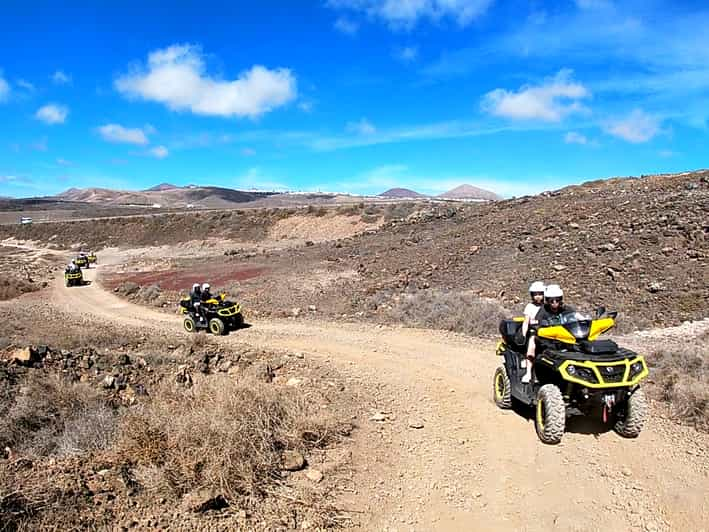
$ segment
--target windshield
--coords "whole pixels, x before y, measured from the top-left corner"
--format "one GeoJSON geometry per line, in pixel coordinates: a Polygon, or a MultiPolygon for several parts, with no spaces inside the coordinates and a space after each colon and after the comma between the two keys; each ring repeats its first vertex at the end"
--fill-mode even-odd
{"type": "Polygon", "coordinates": [[[581,312],[573,311],[565,311],[556,316],[550,316],[541,322],[540,326],[547,326],[560,325],[562,326],[577,339],[583,339],[588,337],[589,332],[592,319],[590,316],[581,312]]]}

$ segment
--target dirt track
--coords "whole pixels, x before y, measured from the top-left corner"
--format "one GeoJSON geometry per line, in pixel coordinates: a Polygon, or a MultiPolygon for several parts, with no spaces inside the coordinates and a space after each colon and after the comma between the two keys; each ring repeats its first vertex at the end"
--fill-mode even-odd
{"type": "MultiPolygon", "coordinates": [[[[494,343],[438,331],[293,320],[260,320],[251,327],[221,338],[220,342],[245,342],[258,346],[292,349],[334,365],[379,388],[378,405],[391,419],[379,425],[365,419],[368,429],[361,432],[355,457],[357,493],[342,496],[342,506],[356,513],[364,530],[709,530],[709,438],[690,429],[679,427],[655,416],[638,440],[625,440],[588,420],[571,420],[561,446],[545,446],[538,442],[532,423],[516,412],[500,412],[491,401],[491,376],[499,361],[494,355],[494,343]],[[423,422],[423,429],[408,428],[412,417],[423,422]]],[[[51,303],[66,310],[121,325],[173,329],[176,335],[184,335],[178,316],[132,305],[105,291],[95,282],[82,288],[65,289],[59,278],[52,292],[51,303]]],[[[102,263],[120,261],[120,255],[102,256],[102,263]]],[[[95,280],[96,269],[85,271],[87,280],[95,280]]]]}

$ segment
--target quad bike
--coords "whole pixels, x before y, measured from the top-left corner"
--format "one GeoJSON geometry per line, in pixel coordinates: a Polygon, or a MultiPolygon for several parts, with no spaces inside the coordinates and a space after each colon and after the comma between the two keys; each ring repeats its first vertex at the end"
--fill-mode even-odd
{"type": "Polygon", "coordinates": [[[229,331],[241,328],[244,324],[244,318],[239,304],[225,299],[227,294],[221,294],[216,297],[208,300],[201,303],[201,312],[197,312],[189,296],[184,296],[180,302],[179,310],[181,314],[187,314],[183,321],[183,327],[188,332],[194,332],[201,329],[205,329],[216,335],[221,335],[225,334],[229,331]]]}
{"type": "Polygon", "coordinates": [[[75,286],[79,286],[83,285],[83,276],[82,272],[80,268],[75,270],[65,269],[65,273],[64,275],[65,281],[65,285],[68,287],[75,286]]]}
{"type": "Polygon", "coordinates": [[[81,268],[87,268],[89,267],[89,263],[86,255],[79,255],[74,259],[74,263],[81,268]]]}
{"type": "Polygon", "coordinates": [[[542,442],[553,444],[560,442],[565,430],[566,418],[572,415],[591,415],[600,411],[603,423],[613,422],[615,431],[624,437],[633,438],[640,434],[647,414],[647,403],[639,384],[649,373],[644,357],[619,346],[611,340],[598,340],[599,335],[615,326],[616,312],[607,313],[602,307],[597,310],[595,320],[576,312],[563,312],[552,322],[540,322],[537,331],[537,351],[534,366],[534,377],[531,383],[523,383],[526,342],[520,342],[520,330],[524,318],[501,320],[499,329],[502,337],[497,346],[497,354],[503,357],[503,363],[494,373],[494,400],[499,408],[511,408],[513,399],[535,408],[535,431],[542,442]]]}
{"type": "Polygon", "coordinates": [[[86,256],[86,257],[88,264],[89,265],[98,263],[97,262],[97,257],[95,253],[90,253],[90,254],[86,256]]]}

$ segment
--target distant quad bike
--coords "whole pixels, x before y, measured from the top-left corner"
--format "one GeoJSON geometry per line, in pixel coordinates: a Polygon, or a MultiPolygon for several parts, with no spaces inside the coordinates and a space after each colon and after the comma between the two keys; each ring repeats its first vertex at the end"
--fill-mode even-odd
{"type": "Polygon", "coordinates": [[[81,268],[87,268],[89,267],[89,263],[88,259],[86,255],[79,255],[74,259],[74,263],[81,268]]]}
{"type": "Polygon", "coordinates": [[[67,287],[76,286],[83,286],[83,275],[81,269],[77,268],[76,270],[65,269],[65,273],[64,276],[65,280],[65,284],[67,287]]]}
{"type": "Polygon", "coordinates": [[[95,264],[97,263],[97,258],[96,254],[92,252],[88,255],[86,257],[88,265],[95,264]]]}
{"type": "Polygon", "coordinates": [[[639,384],[649,373],[644,357],[619,346],[611,340],[598,340],[599,335],[615,326],[616,311],[606,314],[602,307],[597,310],[595,320],[577,312],[563,312],[552,322],[540,323],[536,334],[539,339],[551,340],[552,347],[537,351],[534,366],[535,378],[532,383],[522,383],[526,345],[520,345],[516,340],[524,318],[502,320],[499,329],[503,339],[498,342],[497,354],[502,356],[504,361],[494,373],[494,400],[499,408],[511,408],[513,399],[535,408],[535,426],[538,437],[544,443],[555,444],[560,442],[564,434],[566,419],[572,415],[589,415],[600,412],[603,423],[613,422],[615,431],[624,437],[633,438],[640,434],[649,409],[639,384]]]}
{"type": "Polygon", "coordinates": [[[189,296],[183,297],[180,303],[180,313],[186,315],[183,321],[183,327],[188,332],[195,332],[202,329],[207,330],[215,335],[223,335],[232,330],[236,330],[240,328],[244,325],[244,317],[240,306],[238,303],[226,300],[226,294],[221,294],[216,297],[201,303],[201,305],[204,316],[200,315],[195,309],[189,296]]]}

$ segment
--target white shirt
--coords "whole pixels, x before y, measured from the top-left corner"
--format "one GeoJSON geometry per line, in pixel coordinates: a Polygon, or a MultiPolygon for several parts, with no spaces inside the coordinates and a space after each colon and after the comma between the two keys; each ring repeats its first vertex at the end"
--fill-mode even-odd
{"type": "Polygon", "coordinates": [[[536,305],[530,302],[526,306],[524,310],[524,316],[530,318],[530,320],[535,318],[536,315],[541,307],[541,305],[536,305]]]}

